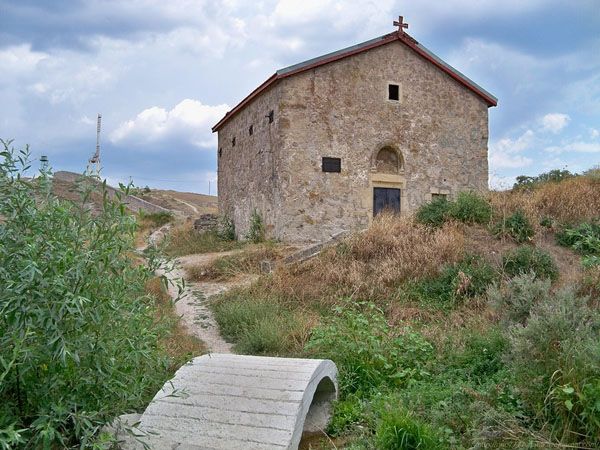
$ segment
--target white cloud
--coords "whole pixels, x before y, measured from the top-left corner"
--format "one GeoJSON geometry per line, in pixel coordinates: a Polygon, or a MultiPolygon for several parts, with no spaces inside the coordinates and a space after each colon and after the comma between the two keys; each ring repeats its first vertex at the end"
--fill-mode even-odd
{"type": "Polygon", "coordinates": [[[0,72],[0,82],[32,73],[40,62],[48,57],[47,53],[32,51],[30,44],[24,44],[16,46],[11,46],[0,50],[0,66],[2,69],[0,72]]]}
{"type": "Polygon", "coordinates": [[[545,151],[558,154],[566,152],[587,153],[600,153],[600,142],[593,142],[576,141],[568,143],[562,145],[546,147],[545,151]]]}
{"type": "Polygon", "coordinates": [[[571,119],[569,115],[561,113],[551,113],[546,115],[541,119],[542,129],[544,131],[548,131],[557,134],[567,126],[571,119]]]}
{"type": "Polygon", "coordinates": [[[110,134],[110,138],[113,143],[123,143],[143,145],[165,141],[170,138],[186,141],[198,147],[210,147],[215,145],[216,138],[211,131],[211,127],[230,109],[228,105],[224,104],[212,106],[203,104],[199,101],[191,99],[185,99],[170,110],[156,106],[143,110],[133,119],[123,122],[110,134]]]}
{"type": "Polygon", "coordinates": [[[515,140],[508,138],[504,138],[496,142],[490,143],[490,167],[494,169],[507,168],[522,168],[531,165],[533,161],[531,158],[521,155],[520,153],[530,148],[534,142],[535,138],[535,134],[532,130],[528,130],[515,140]]]}
{"type": "Polygon", "coordinates": [[[590,131],[590,137],[593,139],[598,139],[596,138],[600,137],[600,131],[597,129],[591,128],[590,131]]]}

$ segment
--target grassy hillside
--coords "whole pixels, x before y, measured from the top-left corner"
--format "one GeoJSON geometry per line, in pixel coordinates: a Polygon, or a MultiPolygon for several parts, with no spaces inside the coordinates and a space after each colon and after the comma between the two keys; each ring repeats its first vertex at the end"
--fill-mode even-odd
{"type": "MultiPolygon", "coordinates": [[[[361,449],[506,448],[596,448],[600,443],[600,225],[600,176],[592,174],[487,195],[461,194],[455,202],[438,201],[423,207],[414,218],[379,217],[367,231],[350,237],[308,262],[280,267],[251,286],[226,293],[215,302],[214,309],[223,332],[242,353],[323,357],[334,359],[340,370],[341,396],[328,432],[338,447],[361,449]]],[[[227,260],[228,273],[237,273],[234,260],[227,260]]],[[[331,448],[326,439],[322,441],[323,448],[331,448]]],[[[216,260],[214,270],[225,264],[216,260]]]]}

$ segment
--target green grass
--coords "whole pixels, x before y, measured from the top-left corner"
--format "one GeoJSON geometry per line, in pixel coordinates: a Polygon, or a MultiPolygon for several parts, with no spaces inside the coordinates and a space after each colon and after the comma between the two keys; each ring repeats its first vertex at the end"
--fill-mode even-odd
{"type": "Polygon", "coordinates": [[[244,290],[235,290],[221,296],[214,302],[212,307],[221,332],[225,339],[235,344],[235,350],[240,353],[251,354],[285,355],[294,351],[296,347],[296,342],[303,333],[306,319],[298,312],[294,313],[273,298],[257,298],[249,296],[244,290]]]}

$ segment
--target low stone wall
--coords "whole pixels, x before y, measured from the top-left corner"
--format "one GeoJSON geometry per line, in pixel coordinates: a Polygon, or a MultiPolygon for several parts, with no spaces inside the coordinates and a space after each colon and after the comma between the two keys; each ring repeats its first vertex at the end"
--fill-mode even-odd
{"type": "Polygon", "coordinates": [[[218,228],[218,216],[213,214],[202,214],[199,218],[195,220],[193,226],[196,231],[200,232],[204,232],[214,230],[218,228]]]}

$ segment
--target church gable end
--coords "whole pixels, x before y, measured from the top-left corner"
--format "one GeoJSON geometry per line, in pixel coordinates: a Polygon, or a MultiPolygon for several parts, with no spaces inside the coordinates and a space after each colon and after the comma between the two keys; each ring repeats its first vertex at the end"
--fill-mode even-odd
{"type": "Polygon", "coordinates": [[[237,158],[235,163],[219,157],[219,199],[221,212],[232,217],[239,232],[243,231],[251,211],[256,207],[265,220],[270,236],[287,241],[319,241],[343,231],[367,227],[376,213],[386,210],[402,215],[409,214],[434,195],[453,195],[462,190],[482,190],[486,188],[488,175],[487,154],[488,121],[487,108],[495,104],[495,98],[441,61],[425,55],[417,42],[404,33],[396,32],[371,41],[281,70],[264,86],[260,87],[215,126],[219,133],[219,153],[235,137],[237,147],[229,149],[237,158]],[[261,113],[267,129],[258,121],[261,113]],[[253,135],[248,136],[249,126],[253,126],[253,135]]]}

